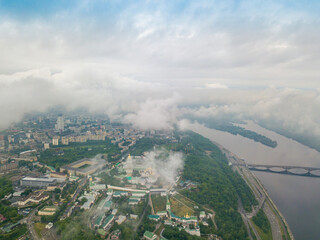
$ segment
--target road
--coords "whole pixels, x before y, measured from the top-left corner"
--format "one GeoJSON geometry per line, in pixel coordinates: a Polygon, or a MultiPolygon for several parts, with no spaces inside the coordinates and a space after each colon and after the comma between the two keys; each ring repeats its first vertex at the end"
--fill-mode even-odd
{"type": "Polygon", "coordinates": [[[276,216],[272,210],[269,204],[265,204],[263,208],[264,211],[270,223],[272,232],[273,239],[282,239],[281,228],[279,224],[278,218],[276,216]]]}
{"type": "Polygon", "coordinates": [[[35,215],[36,211],[37,213],[38,207],[37,207],[33,209],[30,213],[27,219],[27,226],[33,240],[41,240],[38,236],[34,228],[33,220],[32,220],[35,215]]]}
{"type": "Polygon", "coordinates": [[[163,233],[165,229],[166,228],[163,228],[160,233],[160,237],[164,239],[165,239],[163,235],[163,233]]]}
{"type": "Polygon", "coordinates": [[[249,170],[245,168],[237,167],[236,169],[238,172],[243,178],[252,190],[253,194],[254,194],[257,201],[258,201],[258,205],[253,207],[253,209],[251,213],[247,213],[248,217],[250,218],[256,215],[258,211],[262,208],[266,200],[266,194],[262,191],[260,186],[253,176],[249,170]]]}
{"type": "MultiPolygon", "coordinates": [[[[239,173],[246,182],[253,192],[258,202],[258,206],[254,207],[251,213],[246,213],[242,207],[238,209],[246,224],[247,219],[248,221],[246,225],[250,225],[254,232],[257,237],[258,235],[256,230],[249,219],[256,215],[259,210],[263,209],[270,223],[271,227],[273,240],[283,240],[282,235],[281,228],[285,237],[285,239],[289,239],[285,230],[285,225],[281,219],[284,219],[281,214],[277,214],[280,212],[273,203],[267,192],[264,188],[259,179],[254,176],[249,169],[244,166],[233,166],[233,169],[239,173]]],[[[227,150],[220,145],[215,143],[226,156],[231,164],[245,164],[245,162],[232,153],[227,150]]],[[[289,229],[289,231],[292,239],[293,237],[289,229]]],[[[288,225],[285,223],[288,229],[288,225]]]]}
{"type": "MultiPolygon", "coordinates": [[[[287,222],[284,225],[284,221],[282,221],[283,217],[264,188],[260,181],[260,180],[255,177],[251,178],[259,189],[260,186],[260,190],[265,196],[265,204],[263,205],[263,209],[271,225],[273,239],[283,239],[282,235],[284,235],[285,239],[288,240],[289,238],[287,232],[284,230],[286,229],[285,225],[289,228],[287,222]],[[282,229],[283,233],[281,231],[282,229]]],[[[248,176],[255,176],[247,169],[246,168],[246,172],[248,172],[248,176]]],[[[293,235],[292,234],[289,229],[290,238],[294,239],[293,235]]]]}
{"type": "Polygon", "coordinates": [[[140,217],[138,222],[134,228],[134,232],[136,232],[138,227],[141,223],[141,222],[143,219],[146,212],[147,207],[150,203],[149,204],[150,196],[149,198],[150,194],[149,192],[149,195],[147,199],[149,200],[147,200],[148,202],[145,206],[144,210],[141,216],[142,217],[140,217]]]}
{"type": "Polygon", "coordinates": [[[54,229],[55,228],[50,228],[52,229],[44,229],[41,234],[42,234],[43,239],[42,237],[42,239],[49,240],[55,240],[59,239],[54,229]]]}
{"type": "Polygon", "coordinates": [[[216,230],[218,230],[218,227],[215,221],[215,215],[216,215],[214,210],[213,209],[209,209],[209,208],[203,206],[203,208],[209,212],[211,212],[212,216],[211,214],[211,219],[214,225],[216,230]]]}
{"type": "Polygon", "coordinates": [[[87,178],[83,178],[79,184],[71,200],[69,201],[68,206],[65,211],[61,218],[62,219],[68,218],[67,217],[68,213],[70,210],[72,206],[72,204],[77,198],[80,192],[87,181],[87,178]]]}
{"type": "Polygon", "coordinates": [[[253,239],[250,228],[250,226],[253,231],[257,240],[261,240],[261,239],[255,228],[252,225],[249,218],[248,217],[243,207],[243,205],[239,197],[238,198],[238,211],[240,214],[246,227],[248,235],[250,240],[254,240],[253,239]]]}

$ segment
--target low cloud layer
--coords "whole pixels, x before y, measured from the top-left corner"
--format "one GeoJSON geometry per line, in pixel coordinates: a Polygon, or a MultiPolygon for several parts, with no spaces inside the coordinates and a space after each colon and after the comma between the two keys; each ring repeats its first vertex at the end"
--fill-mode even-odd
{"type": "Polygon", "coordinates": [[[20,121],[24,114],[34,111],[43,112],[57,105],[63,106],[68,110],[84,107],[93,113],[107,113],[113,121],[121,121],[143,129],[155,129],[170,128],[186,114],[204,115],[221,118],[251,119],[257,121],[267,121],[292,131],[320,137],[319,122],[320,35],[318,11],[319,5],[318,1],[289,3],[285,1],[216,1],[204,0],[181,3],[174,1],[155,2],[145,1],[60,1],[50,4],[40,2],[18,2],[3,0],[0,4],[0,128],[6,128],[10,123],[20,121]]]}
{"type": "Polygon", "coordinates": [[[161,179],[167,181],[165,182],[174,183],[178,174],[179,170],[183,170],[184,161],[183,154],[179,152],[169,152],[164,149],[160,149],[160,150],[151,151],[146,154],[144,160],[154,168],[159,174],[161,179]]]}
{"type": "Polygon", "coordinates": [[[275,126],[295,132],[315,137],[320,137],[320,115],[316,109],[320,109],[320,89],[309,90],[303,89],[269,87],[261,89],[238,89],[222,87],[218,84],[210,87],[176,87],[165,84],[146,82],[112,74],[107,71],[98,68],[94,71],[88,68],[83,68],[80,72],[76,70],[62,71],[53,71],[48,69],[32,70],[8,75],[0,74],[0,128],[8,127],[10,123],[20,121],[24,114],[34,111],[44,112],[50,108],[59,105],[64,106],[69,111],[83,106],[93,113],[107,113],[112,120],[130,124],[141,129],[170,129],[186,114],[202,117],[210,117],[220,119],[251,120],[258,122],[263,121],[270,122],[275,126]]]}
{"type": "Polygon", "coordinates": [[[131,123],[138,127],[145,129],[153,128],[157,129],[170,127],[172,123],[171,117],[167,110],[175,105],[176,94],[169,93],[165,93],[163,89],[169,89],[161,84],[153,84],[115,75],[101,69],[92,70],[86,67],[80,71],[69,70],[62,72],[55,72],[48,69],[33,70],[17,73],[10,75],[0,75],[0,128],[5,128],[12,122],[17,122],[21,120],[24,114],[34,111],[43,112],[54,106],[63,106],[68,110],[72,110],[83,106],[93,113],[104,113],[109,115],[112,120],[131,123]]]}

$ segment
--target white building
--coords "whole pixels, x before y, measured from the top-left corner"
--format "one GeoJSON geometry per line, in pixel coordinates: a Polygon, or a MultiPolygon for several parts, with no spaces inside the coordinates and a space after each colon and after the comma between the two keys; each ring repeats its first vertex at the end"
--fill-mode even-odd
{"type": "Polygon", "coordinates": [[[58,137],[54,137],[52,140],[52,145],[56,146],[59,145],[59,138],[58,137]]]}
{"type": "Polygon", "coordinates": [[[118,218],[118,220],[116,220],[117,224],[119,224],[119,225],[123,223],[126,219],[126,216],[120,215],[118,218]]]}
{"type": "Polygon", "coordinates": [[[95,191],[101,190],[105,190],[106,189],[106,185],[104,184],[90,184],[90,190],[97,190],[95,191]]]}
{"type": "Polygon", "coordinates": [[[204,211],[200,211],[199,218],[202,219],[206,218],[206,215],[204,211]]]}
{"type": "Polygon", "coordinates": [[[51,229],[53,227],[53,223],[51,222],[49,222],[46,226],[45,228],[47,229],[51,229]]]}
{"type": "Polygon", "coordinates": [[[68,137],[62,137],[61,139],[61,143],[64,145],[69,145],[69,141],[68,137]]]}
{"type": "Polygon", "coordinates": [[[57,119],[56,126],[55,124],[55,129],[58,131],[64,131],[64,120],[63,116],[59,116],[57,119]]]}
{"type": "Polygon", "coordinates": [[[113,209],[112,212],[113,216],[114,215],[117,213],[118,209],[113,209]]]}
{"type": "Polygon", "coordinates": [[[132,214],[130,214],[130,218],[135,220],[136,219],[138,218],[138,215],[132,214]]]}
{"type": "Polygon", "coordinates": [[[86,193],[85,191],[85,194],[83,196],[79,197],[79,200],[82,200],[82,198],[86,198],[88,200],[79,208],[86,210],[90,209],[94,202],[96,198],[96,194],[92,193],[86,193]]]}
{"type": "Polygon", "coordinates": [[[147,194],[144,192],[134,192],[133,191],[132,196],[137,197],[143,197],[147,194]]]}

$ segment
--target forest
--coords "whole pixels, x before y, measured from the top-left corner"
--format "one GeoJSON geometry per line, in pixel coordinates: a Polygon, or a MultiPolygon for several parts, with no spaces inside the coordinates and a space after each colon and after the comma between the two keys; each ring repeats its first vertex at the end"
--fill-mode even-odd
{"type": "Polygon", "coordinates": [[[121,153],[118,147],[110,142],[110,140],[105,141],[89,141],[85,143],[71,143],[67,146],[60,146],[45,150],[40,154],[39,162],[45,163],[46,165],[54,167],[57,169],[62,166],[70,163],[74,162],[83,158],[88,158],[96,156],[98,154],[108,154],[108,161],[112,161],[117,160],[110,157],[112,156],[121,153]]]}
{"type": "Polygon", "coordinates": [[[184,145],[188,145],[188,154],[185,163],[183,175],[184,180],[190,180],[199,184],[195,190],[183,190],[181,193],[198,203],[214,209],[216,213],[216,221],[218,228],[215,232],[224,239],[247,239],[247,234],[245,226],[240,215],[237,211],[238,207],[238,199],[240,198],[246,210],[250,210],[252,205],[258,204],[251,190],[246,184],[242,178],[229,167],[226,157],[222,153],[217,146],[207,139],[193,132],[187,132],[183,137],[182,141],[184,145]]]}
{"type": "Polygon", "coordinates": [[[271,232],[271,226],[265,213],[260,209],[257,214],[257,215],[252,218],[253,222],[265,233],[271,232]]]}
{"type": "Polygon", "coordinates": [[[5,196],[11,193],[13,193],[13,190],[11,181],[6,178],[2,177],[1,179],[0,177],[0,187],[1,185],[0,192],[0,199],[1,199],[5,196]]]}
{"type": "Polygon", "coordinates": [[[142,138],[138,140],[134,146],[131,151],[131,155],[136,156],[142,155],[143,153],[143,152],[151,150],[155,145],[161,145],[166,143],[166,141],[162,139],[158,138],[142,138]]]}

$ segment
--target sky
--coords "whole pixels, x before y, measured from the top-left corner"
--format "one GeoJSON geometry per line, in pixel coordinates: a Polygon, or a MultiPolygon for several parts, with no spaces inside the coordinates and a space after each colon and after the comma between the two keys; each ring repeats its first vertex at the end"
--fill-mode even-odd
{"type": "Polygon", "coordinates": [[[271,120],[285,128],[311,135],[320,137],[320,117],[318,111],[320,107],[320,1],[286,0],[242,0],[155,1],[89,0],[58,0],[54,1],[30,0],[0,0],[0,127],[7,127],[10,123],[19,121],[25,113],[33,111],[45,111],[54,105],[62,105],[69,109],[86,106],[91,112],[105,112],[113,119],[129,123],[142,128],[170,128],[180,115],[188,113],[215,117],[221,115],[240,119],[271,120]]]}

